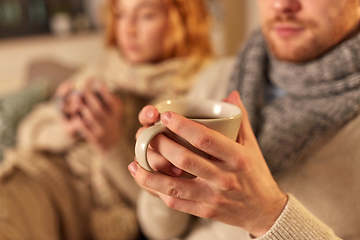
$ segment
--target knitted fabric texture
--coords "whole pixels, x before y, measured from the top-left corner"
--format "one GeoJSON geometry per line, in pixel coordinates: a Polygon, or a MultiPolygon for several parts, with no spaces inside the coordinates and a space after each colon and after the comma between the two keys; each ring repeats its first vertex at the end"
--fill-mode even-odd
{"type": "MultiPolygon", "coordinates": [[[[37,152],[30,150],[17,151],[9,150],[6,153],[6,161],[0,168],[0,180],[5,182],[10,178],[16,168],[24,171],[31,179],[35,181],[46,190],[49,198],[57,211],[58,217],[62,222],[61,234],[63,235],[63,239],[89,239],[83,235],[89,231],[85,221],[90,221],[90,231],[94,240],[136,239],[138,232],[138,228],[135,211],[132,209],[120,199],[113,200],[108,208],[97,207],[92,209],[86,216],[82,215],[80,204],[89,204],[92,200],[87,198],[83,203],[84,198],[79,198],[79,193],[75,193],[76,189],[74,179],[81,177],[86,177],[79,174],[72,174],[65,162],[62,156],[37,152]],[[85,220],[84,217],[89,217],[89,220],[85,220]]],[[[0,217],[2,224],[6,224],[6,220],[2,219],[4,216],[0,210],[0,217]]],[[[16,233],[8,232],[9,236],[14,236],[16,233]]],[[[110,189],[104,189],[105,194],[110,189]]],[[[0,196],[0,203],[3,201],[0,196]]],[[[103,187],[108,187],[104,184],[103,187]]],[[[0,229],[3,230],[3,225],[0,229]]]]}
{"type": "Polygon", "coordinates": [[[290,239],[305,239],[340,240],[340,238],[336,237],[333,231],[316,218],[305,208],[296,199],[296,198],[289,194],[289,199],[287,204],[283,212],[277,220],[273,226],[267,233],[262,236],[258,238],[250,238],[256,240],[267,240],[290,239]]]}
{"type": "Polygon", "coordinates": [[[360,113],[360,34],[342,43],[332,50],[315,60],[306,63],[298,64],[278,61],[268,53],[267,45],[262,34],[259,30],[253,34],[249,40],[236,64],[236,69],[230,83],[229,90],[238,90],[248,113],[254,131],[257,137],[265,158],[272,172],[275,173],[291,165],[309,151],[319,138],[330,132],[335,131],[354,118],[360,113]],[[266,105],[264,99],[264,89],[268,82],[288,92],[285,96],[281,97],[266,105]]]}
{"type": "Polygon", "coordinates": [[[109,89],[116,92],[118,91],[127,92],[151,99],[163,99],[170,98],[174,96],[184,96],[193,85],[195,80],[194,76],[208,61],[194,63],[186,58],[176,58],[170,59],[154,64],[144,63],[135,65],[128,62],[122,58],[119,52],[115,49],[109,49],[106,54],[106,59],[101,63],[94,66],[87,67],[79,74],[75,75],[71,80],[77,82],[76,86],[80,91],[89,79],[96,78],[106,84],[109,89]]]}

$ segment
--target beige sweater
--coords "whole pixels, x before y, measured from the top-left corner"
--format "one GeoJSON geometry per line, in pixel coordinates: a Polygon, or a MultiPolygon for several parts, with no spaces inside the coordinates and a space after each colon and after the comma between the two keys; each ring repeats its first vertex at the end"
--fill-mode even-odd
{"type": "MultiPolygon", "coordinates": [[[[360,204],[358,204],[360,197],[360,150],[359,146],[360,138],[360,115],[344,127],[326,136],[314,147],[312,152],[308,155],[297,165],[282,174],[275,177],[281,188],[288,193],[289,200],[283,212],[271,229],[265,235],[258,239],[262,240],[285,239],[301,240],[306,239],[341,239],[354,240],[360,238],[360,204]]],[[[138,217],[142,228],[150,239],[180,239],[193,240],[202,239],[213,240],[250,239],[249,234],[241,228],[210,220],[196,218],[169,208],[158,198],[145,191],[141,191],[138,203],[138,217]]],[[[203,73],[203,78],[196,84],[201,89],[194,89],[190,95],[193,98],[211,98],[216,95],[218,100],[226,96],[220,96],[224,91],[217,96],[219,88],[213,87],[218,85],[218,79],[211,76],[219,76],[219,70],[213,69],[203,73]]],[[[228,81],[224,79],[224,84],[228,81]]]]}

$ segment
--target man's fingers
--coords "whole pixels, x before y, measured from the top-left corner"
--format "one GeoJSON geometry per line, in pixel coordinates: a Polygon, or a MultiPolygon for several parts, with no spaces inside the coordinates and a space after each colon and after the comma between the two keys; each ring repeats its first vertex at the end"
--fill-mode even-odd
{"type": "MultiPolygon", "coordinates": [[[[147,152],[147,158],[152,160],[149,163],[152,169],[172,176],[178,176],[182,175],[183,171],[180,169],[176,167],[169,161],[162,156],[162,155],[152,149],[153,144],[150,143],[147,152]]],[[[139,136],[143,131],[147,129],[146,127],[139,128],[136,134],[136,138],[137,140],[139,136]]],[[[161,137],[162,134],[158,134],[158,135],[153,138],[156,138],[161,137]]],[[[155,140],[153,140],[157,142],[159,141],[155,140]]]]}
{"type": "MultiPolygon", "coordinates": [[[[239,146],[236,142],[231,140],[225,136],[204,126],[173,112],[167,112],[162,115],[162,120],[171,131],[185,139],[191,143],[192,145],[217,159],[223,161],[231,161],[236,157],[234,153],[239,146]],[[224,151],[224,149],[228,149],[228,151],[224,151]]],[[[170,152],[169,158],[172,153],[170,152]]]]}
{"type": "Polygon", "coordinates": [[[204,199],[200,199],[204,196],[206,196],[205,192],[209,188],[199,181],[195,179],[188,179],[176,177],[168,176],[164,174],[157,172],[150,172],[142,168],[137,162],[134,162],[129,165],[129,170],[135,179],[138,184],[143,187],[151,189],[157,192],[171,197],[176,198],[184,199],[194,201],[200,201],[198,200],[207,201],[204,199]]]}
{"type": "Polygon", "coordinates": [[[154,124],[159,118],[159,114],[160,115],[158,111],[154,106],[148,105],[149,106],[145,106],[140,112],[138,118],[139,118],[139,122],[144,126],[150,126],[154,124]]]}
{"type": "Polygon", "coordinates": [[[238,138],[238,142],[241,144],[245,146],[247,145],[258,146],[258,144],[256,138],[254,134],[249,120],[247,111],[242,102],[239,94],[237,91],[233,91],[229,96],[228,98],[223,101],[236,105],[241,109],[243,114],[240,128],[238,138]]]}
{"type": "Polygon", "coordinates": [[[134,162],[129,165],[129,169],[138,184],[145,189],[147,189],[154,194],[159,196],[169,208],[171,208],[197,216],[205,218],[212,218],[216,217],[216,212],[218,209],[211,208],[209,207],[212,202],[216,202],[217,197],[210,188],[202,180],[194,179],[187,179],[172,177],[159,173],[152,173],[145,170],[135,162],[134,162]]]}
{"type": "MultiPolygon", "coordinates": [[[[205,179],[212,179],[217,177],[217,168],[212,161],[201,156],[189,150],[183,146],[170,139],[162,134],[159,134],[153,138],[151,142],[151,146],[155,151],[160,153],[164,158],[171,162],[174,166],[187,172],[198,177],[205,179]]],[[[152,159],[149,161],[152,162],[152,159]]],[[[172,169],[173,171],[176,169],[172,169]]]]}
{"type": "Polygon", "coordinates": [[[170,162],[166,159],[160,154],[154,151],[153,149],[149,148],[148,149],[147,154],[148,158],[152,159],[151,163],[149,163],[152,169],[153,169],[158,172],[160,172],[166,174],[170,176],[178,176],[182,175],[183,171],[180,169],[176,167],[170,162]]]}
{"type": "Polygon", "coordinates": [[[207,218],[207,219],[211,218],[215,216],[214,212],[210,211],[205,204],[201,203],[202,202],[188,200],[184,199],[171,197],[167,195],[161,193],[157,193],[157,194],[169,208],[175,209],[179,211],[203,218],[207,218]]]}

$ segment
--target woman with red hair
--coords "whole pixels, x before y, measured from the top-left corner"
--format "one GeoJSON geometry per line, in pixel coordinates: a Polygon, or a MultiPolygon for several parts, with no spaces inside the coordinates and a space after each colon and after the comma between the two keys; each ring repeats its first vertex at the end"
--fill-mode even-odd
{"type": "Polygon", "coordinates": [[[104,12],[106,28],[105,35],[107,50],[106,58],[91,66],[87,66],[70,79],[59,86],[55,95],[57,109],[52,102],[38,105],[18,126],[17,147],[8,151],[0,168],[0,207],[6,210],[6,215],[0,210],[0,239],[10,239],[135,239],[140,235],[135,212],[136,201],[140,190],[127,169],[127,165],[133,161],[135,134],[139,126],[137,119],[138,111],[145,105],[165,98],[185,96],[198,80],[200,74],[213,60],[212,44],[209,37],[212,20],[204,0],[108,0],[104,8],[104,12]]]}

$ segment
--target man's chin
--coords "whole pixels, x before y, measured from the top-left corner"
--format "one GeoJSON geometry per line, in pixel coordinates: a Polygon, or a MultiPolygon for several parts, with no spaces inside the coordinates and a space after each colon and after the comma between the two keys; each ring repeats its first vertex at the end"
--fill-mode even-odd
{"type": "Polygon", "coordinates": [[[267,39],[268,47],[271,53],[277,60],[289,62],[303,62],[309,60],[309,57],[306,50],[306,42],[304,38],[299,36],[286,38],[280,37],[274,32],[267,34],[266,39],[267,39]]]}
{"type": "Polygon", "coordinates": [[[317,58],[317,57],[310,54],[302,53],[287,52],[283,52],[279,53],[280,52],[275,52],[271,54],[277,59],[277,60],[285,62],[296,63],[303,63],[311,61],[317,58]]]}
{"type": "Polygon", "coordinates": [[[316,59],[319,55],[320,53],[314,49],[312,51],[310,47],[306,47],[309,45],[307,44],[299,44],[295,41],[291,42],[289,41],[287,42],[283,42],[271,43],[269,44],[269,48],[271,53],[277,60],[281,61],[297,63],[302,63],[310,61],[316,59]]]}

